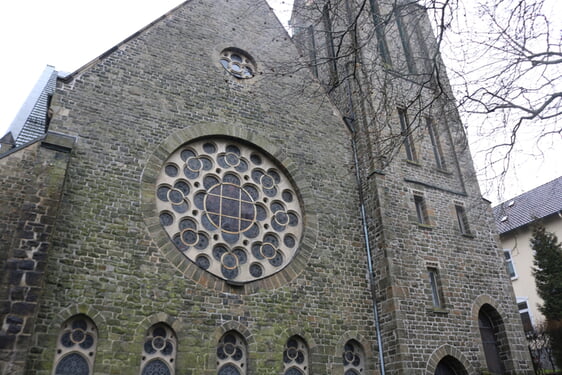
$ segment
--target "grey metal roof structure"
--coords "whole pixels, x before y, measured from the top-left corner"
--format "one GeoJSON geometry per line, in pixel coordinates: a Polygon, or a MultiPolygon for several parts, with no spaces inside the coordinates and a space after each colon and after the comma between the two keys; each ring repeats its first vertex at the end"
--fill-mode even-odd
{"type": "Polygon", "coordinates": [[[20,146],[36,139],[44,135],[47,129],[47,115],[49,99],[53,94],[55,90],[58,73],[53,66],[48,65],[45,69],[37,82],[8,129],[8,133],[11,133],[15,143],[15,147],[20,146]]]}
{"type": "Polygon", "coordinates": [[[538,219],[562,212],[562,176],[549,182],[493,207],[494,218],[500,234],[506,233],[529,224],[538,219]]]}

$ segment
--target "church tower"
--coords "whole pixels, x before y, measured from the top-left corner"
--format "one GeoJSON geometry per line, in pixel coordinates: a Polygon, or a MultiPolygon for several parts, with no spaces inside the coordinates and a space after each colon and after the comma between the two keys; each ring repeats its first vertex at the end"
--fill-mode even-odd
{"type": "Polygon", "coordinates": [[[264,0],[188,0],[76,71],[59,79],[49,104],[50,122],[45,135],[0,155],[0,203],[0,253],[3,269],[0,281],[0,372],[7,374],[55,375],[126,374],[286,375],[361,374],[476,374],[486,370],[507,374],[533,373],[512,291],[488,207],[479,192],[461,124],[441,71],[428,63],[435,54],[426,14],[415,3],[399,8],[373,2],[361,13],[355,2],[296,1],[293,42],[264,0]],[[357,22],[353,36],[345,30],[355,14],[357,22]],[[381,31],[377,19],[398,20],[381,31]],[[375,25],[370,39],[367,25],[375,25]]]}
{"type": "Polygon", "coordinates": [[[343,0],[310,1],[296,0],[291,23],[294,37],[303,58],[341,113],[349,128],[359,167],[360,199],[365,208],[365,223],[373,265],[373,293],[378,310],[383,357],[380,361],[388,374],[471,374],[486,370],[492,373],[515,374],[531,372],[525,341],[521,334],[520,322],[509,280],[506,275],[502,253],[498,248],[494,224],[491,220],[488,202],[481,196],[463,128],[426,10],[417,1],[373,0],[365,1],[343,0]]]}

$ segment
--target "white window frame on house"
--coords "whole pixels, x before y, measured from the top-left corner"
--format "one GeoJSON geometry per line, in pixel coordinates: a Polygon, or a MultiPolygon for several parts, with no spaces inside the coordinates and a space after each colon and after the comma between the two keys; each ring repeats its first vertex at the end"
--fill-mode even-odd
{"type": "MultiPolygon", "coordinates": [[[[534,321],[531,310],[529,306],[529,304],[528,297],[517,297],[517,301],[518,309],[520,316],[523,316],[523,314],[527,314],[529,318],[529,319],[532,329],[531,331],[533,331],[535,326],[534,321]],[[520,308],[519,304],[523,304],[521,303],[525,303],[526,308],[520,308]]],[[[530,332],[530,331],[525,331],[525,333],[530,332]]],[[[522,317],[522,321],[523,323],[523,319],[522,317]]],[[[524,323],[523,326],[525,328],[524,323]]]]}
{"type": "Polygon", "coordinates": [[[511,280],[515,280],[518,279],[518,276],[512,254],[512,250],[510,249],[504,249],[504,254],[506,265],[507,270],[511,280]]]}

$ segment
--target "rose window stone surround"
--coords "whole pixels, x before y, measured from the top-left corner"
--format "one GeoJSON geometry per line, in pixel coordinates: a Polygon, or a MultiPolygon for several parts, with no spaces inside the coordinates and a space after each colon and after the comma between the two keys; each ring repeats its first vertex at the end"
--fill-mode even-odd
{"type": "Polygon", "coordinates": [[[301,239],[303,224],[301,208],[294,188],[288,178],[270,157],[247,145],[231,140],[206,139],[188,143],[172,153],[163,166],[156,183],[156,203],[161,225],[178,250],[199,267],[222,279],[236,283],[241,283],[262,279],[279,271],[289,264],[296,252],[301,239]]]}

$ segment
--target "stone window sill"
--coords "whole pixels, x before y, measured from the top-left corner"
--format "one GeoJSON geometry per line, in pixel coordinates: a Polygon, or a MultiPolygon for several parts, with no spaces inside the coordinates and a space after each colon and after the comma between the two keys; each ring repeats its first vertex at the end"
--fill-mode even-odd
{"type": "Polygon", "coordinates": [[[430,309],[430,312],[434,314],[443,315],[447,315],[449,314],[449,310],[446,308],[438,307],[434,307],[430,309]]]}
{"type": "Polygon", "coordinates": [[[421,167],[421,163],[418,162],[418,161],[407,159],[403,159],[406,163],[414,166],[421,167]]]}
{"type": "Polygon", "coordinates": [[[440,173],[445,175],[449,175],[449,176],[453,174],[451,171],[444,169],[439,168],[435,168],[436,171],[440,173]]]}
{"type": "Polygon", "coordinates": [[[419,228],[429,230],[433,230],[434,228],[434,226],[429,224],[427,224],[416,222],[416,224],[419,228]]]}

